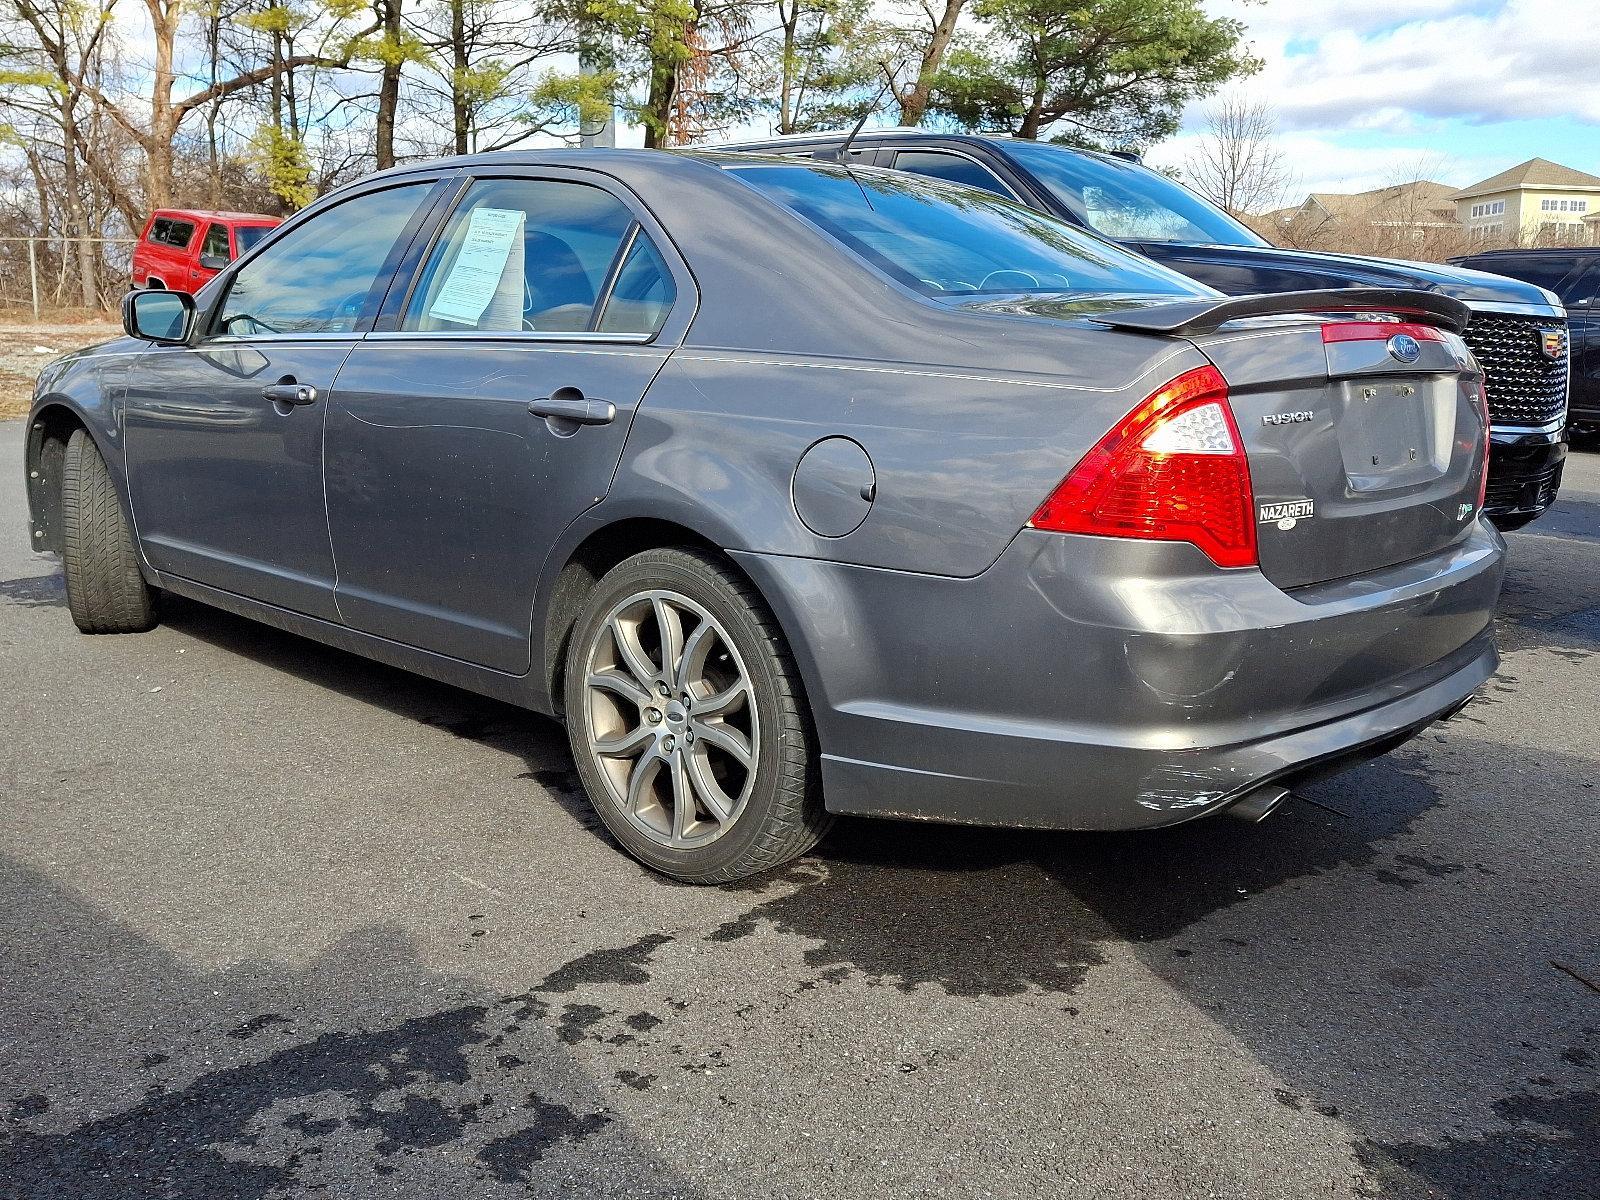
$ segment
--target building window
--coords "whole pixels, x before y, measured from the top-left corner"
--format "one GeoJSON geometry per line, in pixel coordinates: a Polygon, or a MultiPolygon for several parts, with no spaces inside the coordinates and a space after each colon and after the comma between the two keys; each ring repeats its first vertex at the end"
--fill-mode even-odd
{"type": "Polygon", "coordinates": [[[1484,218],[1505,214],[1505,201],[1496,201],[1477,204],[1472,206],[1471,214],[1473,218],[1484,218]]]}

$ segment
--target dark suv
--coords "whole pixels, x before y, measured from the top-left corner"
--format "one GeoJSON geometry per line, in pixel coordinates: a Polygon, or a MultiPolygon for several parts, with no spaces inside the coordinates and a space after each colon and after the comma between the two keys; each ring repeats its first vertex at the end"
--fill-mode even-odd
{"type": "MultiPolygon", "coordinates": [[[[1493,427],[1493,449],[1485,512],[1505,531],[1531,522],[1555,500],[1564,461],[1568,365],[1565,314],[1554,294],[1527,283],[1449,266],[1276,248],[1199,195],[1128,157],[1081,152],[1052,144],[1000,137],[937,134],[899,129],[861,132],[849,147],[850,162],[900,170],[983,188],[1084,227],[1223,292],[1236,295],[1371,286],[1429,290],[1466,302],[1474,314],[1463,335],[1485,370],[1493,427]]],[[[837,157],[848,136],[842,132],[781,137],[719,148],[792,156],[837,157]]]]}
{"type": "Polygon", "coordinates": [[[1453,264],[1522,280],[1554,292],[1564,304],[1569,317],[1572,361],[1569,412],[1570,428],[1583,433],[1600,434],[1600,248],[1568,248],[1487,252],[1450,260],[1453,264]]]}

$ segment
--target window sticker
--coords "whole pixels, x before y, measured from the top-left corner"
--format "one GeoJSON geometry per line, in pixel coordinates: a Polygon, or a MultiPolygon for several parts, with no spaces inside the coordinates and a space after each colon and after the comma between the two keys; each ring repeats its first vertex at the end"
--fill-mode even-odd
{"type": "Polygon", "coordinates": [[[481,208],[472,211],[465,237],[445,281],[430,306],[428,315],[435,319],[476,326],[483,325],[486,312],[493,311],[489,329],[520,328],[523,305],[523,253],[525,212],[519,209],[481,208]]]}

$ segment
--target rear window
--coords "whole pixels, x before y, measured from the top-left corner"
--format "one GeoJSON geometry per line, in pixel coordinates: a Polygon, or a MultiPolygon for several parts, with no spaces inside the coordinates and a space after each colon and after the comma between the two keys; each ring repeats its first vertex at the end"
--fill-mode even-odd
{"type": "Polygon", "coordinates": [[[1057,220],[983,191],[890,171],[768,163],[726,168],[748,185],[814,224],[873,266],[908,287],[929,296],[1035,293],[1118,294],[1197,296],[1211,293],[1188,279],[1057,220]]]}

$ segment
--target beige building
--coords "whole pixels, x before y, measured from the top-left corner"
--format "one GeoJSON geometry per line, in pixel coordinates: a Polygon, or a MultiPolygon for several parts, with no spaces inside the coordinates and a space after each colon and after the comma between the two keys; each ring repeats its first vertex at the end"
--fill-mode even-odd
{"type": "Polygon", "coordinates": [[[1588,240],[1596,226],[1587,219],[1600,211],[1600,177],[1537,157],[1452,194],[1457,216],[1472,235],[1482,240],[1509,243],[1580,243],[1588,240]]]}
{"type": "Polygon", "coordinates": [[[1389,231],[1398,240],[1423,238],[1429,230],[1454,229],[1457,224],[1452,198],[1455,188],[1426,179],[1352,194],[1312,192],[1297,206],[1266,214],[1267,219],[1292,237],[1296,244],[1311,245],[1352,233],[1359,227],[1389,231]]]}

